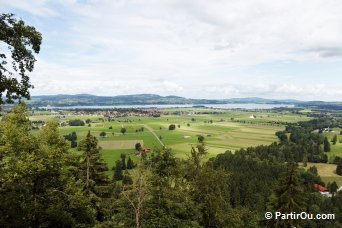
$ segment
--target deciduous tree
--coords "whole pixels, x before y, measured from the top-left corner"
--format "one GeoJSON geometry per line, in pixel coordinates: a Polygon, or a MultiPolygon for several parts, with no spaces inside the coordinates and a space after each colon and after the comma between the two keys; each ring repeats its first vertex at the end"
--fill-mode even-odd
{"type": "Polygon", "coordinates": [[[36,60],[33,53],[39,54],[42,36],[34,27],[26,25],[24,21],[16,19],[13,14],[0,14],[0,42],[6,44],[2,47],[9,47],[10,57],[4,53],[0,53],[0,104],[4,103],[2,97],[4,92],[6,95],[6,102],[11,103],[16,99],[23,97],[30,98],[29,89],[33,87],[30,82],[28,73],[33,71],[36,60]],[[12,66],[8,66],[8,62],[10,62],[12,66]]]}

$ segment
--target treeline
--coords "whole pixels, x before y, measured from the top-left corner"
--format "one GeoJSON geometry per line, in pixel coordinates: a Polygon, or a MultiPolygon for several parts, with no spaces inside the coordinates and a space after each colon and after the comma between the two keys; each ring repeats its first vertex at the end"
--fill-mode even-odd
{"type": "MultiPolygon", "coordinates": [[[[77,153],[69,152],[65,139],[59,135],[56,123],[49,123],[33,135],[25,106],[21,104],[10,112],[0,126],[0,227],[7,227],[221,227],[288,227],[292,226],[313,227],[341,226],[342,194],[333,192],[335,197],[325,198],[313,189],[314,184],[323,184],[314,167],[307,170],[297,168],[292,155],[293,144],[282,143],[236,151],[235,153],[227,152],[205,162],[206,150],[205,139],[201,138],[198,145],[192,148],[187,159],[176,158],[170,149],[165,148],[160,151],[155,151],[149,156],[142,156],[136,164],[127,161],[123,154],[113,170],[113,179],[108,176],[109,169],[102,158],[96,137],[88,133],[85,139],[79,142],[77,153]],[[299,212],[304,211],[314,213],[335,213],[336,220],[265,220],[264,215],[265,211],[299,212]]],[[[77,135],[71,134],[65,137],[74,140],[77,135]]]]}
{"type": "MultiPolygon", "coordinates": [[[[331,129],[335,127],[342,127],[342,120],[331,117],[323,116],[322,117],[308,121],[303,121],[296,123],[292,123],[287,125],[284,131],[280,131],[276,132],[276,133],[281,143],[275,143],[270,146],[275,148],[269,152],[267,156],[276,156],[284,161],[307,162],[321,162],[325,163],[328,162],[328,157],[326,153],[330,151],[330,143],[327,138],[321,133],[327,129],[331,129]]],[[[339,161],[339,156],[333,161],[335,163],[339,161]]]]}

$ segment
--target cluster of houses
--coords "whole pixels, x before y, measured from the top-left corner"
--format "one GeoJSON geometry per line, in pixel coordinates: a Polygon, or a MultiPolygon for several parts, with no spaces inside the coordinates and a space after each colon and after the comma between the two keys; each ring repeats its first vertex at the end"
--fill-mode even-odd
{"type": "Polygon", "coordinates": [[[146,117],[144,116],[151,117],[160,117],[161,113],[158,109],[133,109],[135,110],[119,111],[113,111],[109,110],[97,113],[98,115],[102,115],[109,118],[127,117],[131,116],[146,117]]]}
{"type": "MultiPolygon", "coordinates": [[[[328,188],[318,184],[314,184],[313,188],[314,186],[314,190],[315,189],[319,192],[320,192],[321,195],[327,197],[332,197],[333,194],[330,192],[328,188]]],[[[342,191],[342,186],[341,186],[337,189],[336,193],[342,191]]]]}

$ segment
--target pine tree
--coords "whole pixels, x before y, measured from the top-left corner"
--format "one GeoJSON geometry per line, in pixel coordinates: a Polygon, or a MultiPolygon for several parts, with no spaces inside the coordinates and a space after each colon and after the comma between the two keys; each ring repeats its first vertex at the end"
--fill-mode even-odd
{"type": "Polygon", "coordinates": [[[69,147],[73,148],[76,148],[77,146],[77,141],[73,140],[71,142],[71,146],[69,147]]]}
{"type": "Polygon", "coordinates": [[[133,181],[128,171],[126,170],[123,175],[122,182],[123,185],[132,185],[133,183],[133,181]]]}
{"type": "Polygon", "coordinates": [[[108,169],[107,165],[101,157],[100,149],[98,146],[98,141],[95,136],[91,135],[89,130],[86,138],[80,142],[79,148],[83,151],[83,160],[80,165],[80,176],[85,182],[85,191],[89,196],[91,198],[96,211],[96,219],[99,221],[103,221],[104,219],[110,212],[108,201],[110,197],[111,187],[110,182],[106,172],[108,169]]]}
{"type": "Polygon", "coordinates": [[[165,148],[161,151],[156,151],[156,154],[148,161],[151,166],[151,174],[148,192],[151,196],[146,200],[144,214],[144,227],[199,227],[198,221],[196,220],[199,216],[199,212],[195,203],[191,198],[189,184],[184,177],[187,167],[182,165],[181,161],[174,156],[170,149],[165,148]]]}
{"type": "Polygon", "coordinates": [[[330,150],[330,145],[329,141],[327,137],[325,137],[324,140],[324,152],[329,152],[330,150]]]}
{"type": "MultiPolygon", "coordinates": [[[[289,163],[287,169],[287,171],[283,177],[279,181],[271,197],[271,211],[275,211],[283,213],[300,212],[305,211],[305,209],[307,198],[305,192],[302,187],[300,183],[299,175],[298,171],[297,164],[293,163],[289,163]]],[[[296,220],[279,220],[273,222],[277,224],[272,224],[272,226],[283,227],[288,227],[297,225],[298,221],[296,220]]],[[[274,221],[269,220],[271,223],[274,221]]]]}
{"type": "Polygon", "coordinates": [[[131,158],[129,156],[128,158],[127,165],[127,169],[133,169],[135,165],[134,164],[131,158]]]}
{"type": "Polygon", "coordinates": [[[122,166],[123,168],[122,162],[121,160],[117,160],[116,163],[115,167],[114,168],[114,172],[113,179],[116,181],[122,180],[123,178],[123,171],[122,166]]]}
{"type": "Polygon", "coordinates": [[[335,134],[332,141],[333,143],[334,146],[337,142],[337,135],[335,134]]]}
{"type": "Polygon", "coordinates": [[[89,130],[86,138],[80,142],[80,148],[83,152],[83,159],[82,164],[80,169],[81,173],[81,177],[85,180],[87,190],[94,191],[95,185],[106,185],[110,182],[106,173],[105,173],[108,169],[107,165],[101,157],[100,149],[98,146],[98,140],[94,136],[90,134],[89,130]]]}
{"type": "Polygon", "coordinates": [[[125,154],[121,154],[120,156],[122,163],[122,169],[125,170],[126,170],[127,166],[126,168],[126,155],[125,154]]]}

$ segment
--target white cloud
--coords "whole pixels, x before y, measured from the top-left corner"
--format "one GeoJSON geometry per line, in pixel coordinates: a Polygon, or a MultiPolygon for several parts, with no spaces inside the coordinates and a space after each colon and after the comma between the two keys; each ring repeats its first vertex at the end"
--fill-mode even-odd
{"type": "Polygon", "coordinates": [[[181,95],[189,97],[265,96],[273,96],[293,98],[306,97],[310,99],[335,99],[337,92],[342,89],[342,78],[332,83],[328,83],[329,79],[337,78],[338,73],[314,78],[315,84],[311,83],[311,77],[294,69],[295,77],[301,77],[301,80],[293,80],[289,84],[288,79],[275,70],[268,72],[256,72],[253,67],[262,64],[280,61],[290,61],[300,64],[304,63],[314,66],[318,63],[334,61],[340,64],[342,55],[342,4],[339,0],[285,1],[278,0],[238,1],[219,0],[211,1],[154,0],[142,1],[129,0],[123,1],[98,0],[94,1],[48,1],[38,0],[27,3],[20,1],[8,1],[0,0],[0,4],[7,9],[22,10],[29,12],[35,18],[42,18],[39,25],[45,32],[42,53],[32,78],[37,87],[33,94],[60,93],[93,93],[106,95],[125,94],[144,92],[181,95]],[[54,18],[53,29],[49,21],[44,18],[54,18]]]}

